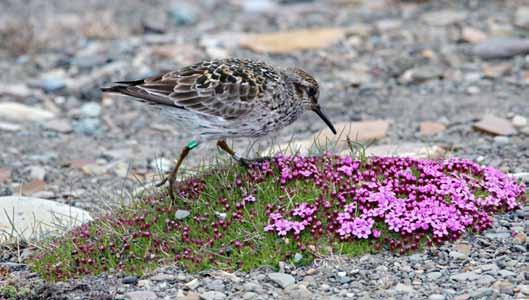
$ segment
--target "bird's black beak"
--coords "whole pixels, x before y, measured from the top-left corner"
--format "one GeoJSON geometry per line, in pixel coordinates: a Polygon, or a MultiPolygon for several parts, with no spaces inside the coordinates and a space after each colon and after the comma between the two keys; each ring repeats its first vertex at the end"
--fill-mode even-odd
{"type": "Polygon", "coordinates": [[[337,133],[336,130],[331,122],[328,118],[324,113],[319,105],[311,109],[326,123],[326,124],[335,135],[337,133]]]}

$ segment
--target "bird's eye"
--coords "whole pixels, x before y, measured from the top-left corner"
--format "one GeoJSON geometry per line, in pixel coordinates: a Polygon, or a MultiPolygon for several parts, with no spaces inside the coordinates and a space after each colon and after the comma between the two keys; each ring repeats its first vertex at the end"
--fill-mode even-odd
{"type": "Polygon", "coordinates": [[[317,96],[318,90],[316,88],[312,87],[311,88],[310,87],[308,91],[308,95],[309,97],[313,97],[317,96]]]}

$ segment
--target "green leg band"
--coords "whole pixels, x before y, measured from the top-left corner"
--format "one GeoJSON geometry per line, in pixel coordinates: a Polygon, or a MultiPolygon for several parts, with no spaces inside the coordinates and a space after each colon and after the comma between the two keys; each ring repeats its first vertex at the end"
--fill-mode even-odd
{"type": "Polygon", "coordinates": [[[191,150],[199,146],[199,142],[195,141],[197,140],[193,140],[189,142],[188,142],[186,146],[189,150],[191,150]]]}

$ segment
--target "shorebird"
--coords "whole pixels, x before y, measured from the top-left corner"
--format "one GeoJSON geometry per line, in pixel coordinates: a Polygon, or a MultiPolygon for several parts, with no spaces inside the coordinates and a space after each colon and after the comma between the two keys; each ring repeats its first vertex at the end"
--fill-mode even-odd
{"type": "Polygon", "coordinates": [[[327,125],[335,135],[336,130],[318,103],[319,93],[319,85],[313,76],[298,68],[277,68],[263,62],[253,60],[230,58],[202,62],[156,76],[133,81],[121,81],[110,87],[101,89],[102,91],[131,96],[135,99],[157,108],[181,126],[188,128],[197,139],[190,142],[184,147],[171,173],[158,186],[162,185],[169,180],[169,192],[171,199],[175,201],[173,188],[179,167],[188,154],[204,140],[217,140],[217,146],[243,165],[247,165],[253,161],[243,158],[229,147],[226,142],[227,138],[247,137],[252,138],[264,136],[290,125],[306,110],[314,111],[327,125]]]}

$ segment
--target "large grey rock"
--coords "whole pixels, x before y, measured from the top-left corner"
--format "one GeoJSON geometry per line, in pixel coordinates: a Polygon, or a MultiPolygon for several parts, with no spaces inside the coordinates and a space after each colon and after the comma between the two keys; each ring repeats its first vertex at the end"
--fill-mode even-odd
{"type": "Polygon", "coordinates": [[[222,300],[226,299],[226,295],[223,293],[216,291],[211,291],[207,292],[200,294],[200,299],[207,300],[222,300]]]}
{"type": "Polygon", "coordinates": [[[72,227],[92,220],[91,216],[85,211],[79,208],[73,207],[53,201],[43,199],[17,196],[9,196],[5,197],[0,197],[0,243],[7,241],[12,233],[16,236],[28,239],[36,239],[47,236],[51,234],[59,234],[72,227]]]}
{"type": "Polygon", "coordinates": [[[283,288],[285,288],[295,283],[295,278],[292,276],[288,274],[276,272],[277,273],[272,273],[268,274],[268,278],[272,281],[277,284],[283,288]]]}
{"type": "Polygon", "coordinates": [[[520,38],[498,37],[496,38],[492,38],[485,41],[476,45],[472,50],[473,54],[481,58],[486,59],[493,59],[510,58],[517,55],[521,55],[529,53],[529,39],[520,38]]]}
{"type": "Polygon", "coordinates": [[[52,112],[35,107],[25,105],[20,103],[12,102],[5,102],[0,104],[0,119],[7,119],[17,121],[29,121],[42,122],[54,118],[55,114],[52,112]]]}

